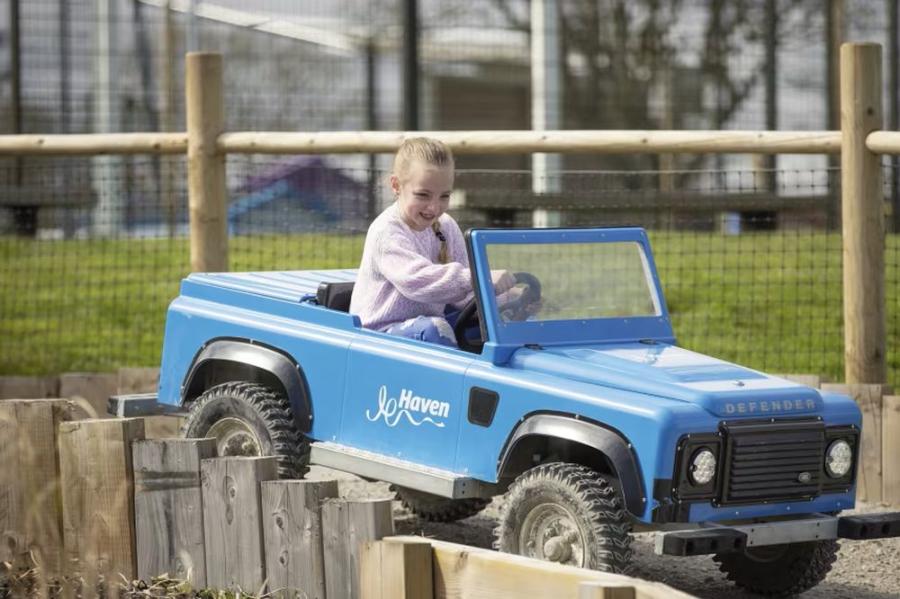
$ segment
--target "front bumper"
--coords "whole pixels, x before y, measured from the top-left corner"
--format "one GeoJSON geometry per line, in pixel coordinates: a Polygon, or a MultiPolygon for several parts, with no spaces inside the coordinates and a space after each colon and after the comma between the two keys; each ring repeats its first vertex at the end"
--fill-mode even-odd
{"type": "Polygon", "coordinates": [[[734,552],[761,546],[835,539],[867,540],[885,538],[900,537],[900,512],[844,516],[819,515],[802,519],[726,526],[711,524],[696,529],[659,533],[656,539],[655,552],[660,555],[689,556],[734,552]]]}

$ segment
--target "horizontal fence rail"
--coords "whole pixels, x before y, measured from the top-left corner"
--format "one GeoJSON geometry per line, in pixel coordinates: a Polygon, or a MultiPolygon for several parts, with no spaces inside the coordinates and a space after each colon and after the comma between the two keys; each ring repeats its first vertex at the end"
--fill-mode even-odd
{"type": "Polygon", "coordinates": [[[405,138],[412,136],[428,136],[443,140],[457,154],[565,153],[770,153],[830,154],[840,152],[841,136],[840,131],[808,132],[774,131],[580,131],[561,131],[373,132],[339,132],[297,133],[235,132],[222,134],[218,140],[219,151],[233,153],[328,153],[387,153],[396,151],[405,138]]]}
{"type": "Polygon", "coordinates": [[[103,134],[8,135],[0,135],[0,156],[57,155],[146,154],[183,154],[187,152],[188,138],[186,133],[111,133],[103,134]]]}
{"type": "MultiPolygon", "coordinates": [[[[441,139],[457,154],[560,153],[749,153],[772,154],[840,154],[841,136],[840,131],[627,131],[607,130],[585,131],[544,131],[384,132],[380,131],[292,133],[280,132],[231,132],[217,137],[217,150],[223,153],[268,154],[308,154],[393,153],[408,137],[425,136],[441,139]]],[[[0,135],[0,155],[178,154],[187,152],[188,133],[173,133],[133,133],[54,135],[0,135]]],[[[879,132],[870,136],[870,145],[875,142],[883,153],[900,152],[900,134],[879,132]]]]}
{"type": "Polygon", "coordinates": [[[868,135],[866,139],[866,145],[869,150],[875,153],[882,154],[900,154],[900,132],[880,131],[876,131],[868,135]]]}

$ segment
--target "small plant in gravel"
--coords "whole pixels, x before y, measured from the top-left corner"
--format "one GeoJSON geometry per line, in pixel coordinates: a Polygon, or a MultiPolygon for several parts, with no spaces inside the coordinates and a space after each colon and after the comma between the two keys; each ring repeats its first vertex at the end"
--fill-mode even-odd
{"type": "Polygon", "coordinates": [[[91,596],[101,599],[116,597],[123,599],[264,599],[274,596],[274,593],[264,593],[260,590],[254,594],[240,590],[194,589],[189,581],[173,578],[166,574],[155,577],[148,581],[138,580],[128,581],[119,575],[121,581],[108,583],[103,575],[96,576],[94,581],[95,593],[85,593],[90,583],[84,576],[71,576],[48,580],[31,560],[20,560],[16,562],[0,562],[0,599],[36,599],[69,597],[75,599],[91,596]],[[110,592],[110,584],[116,585],[115,592],[110,592]]]}

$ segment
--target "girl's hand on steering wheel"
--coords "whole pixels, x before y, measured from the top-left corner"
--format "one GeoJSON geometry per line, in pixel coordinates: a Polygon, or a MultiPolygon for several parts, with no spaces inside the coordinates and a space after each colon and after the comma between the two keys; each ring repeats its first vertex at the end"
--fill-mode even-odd
{"type": "Polygon", "coordinates": [[[491,270],[491,277],[494,288],[495,295],[499,296],[513,288],[517,282],[515,277],[509,270],[491,270]]]}

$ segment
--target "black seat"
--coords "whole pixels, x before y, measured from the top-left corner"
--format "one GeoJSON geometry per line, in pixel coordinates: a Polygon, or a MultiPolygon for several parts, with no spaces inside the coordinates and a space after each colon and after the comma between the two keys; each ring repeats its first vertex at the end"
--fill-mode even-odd
{"type": "Polygon", "coordinates": [[[345,312],[349,311],[354,282],[333,282],[329,283],[325,282],[318,286],[316,297],[317,303],[328,308],[345,312]]]}

